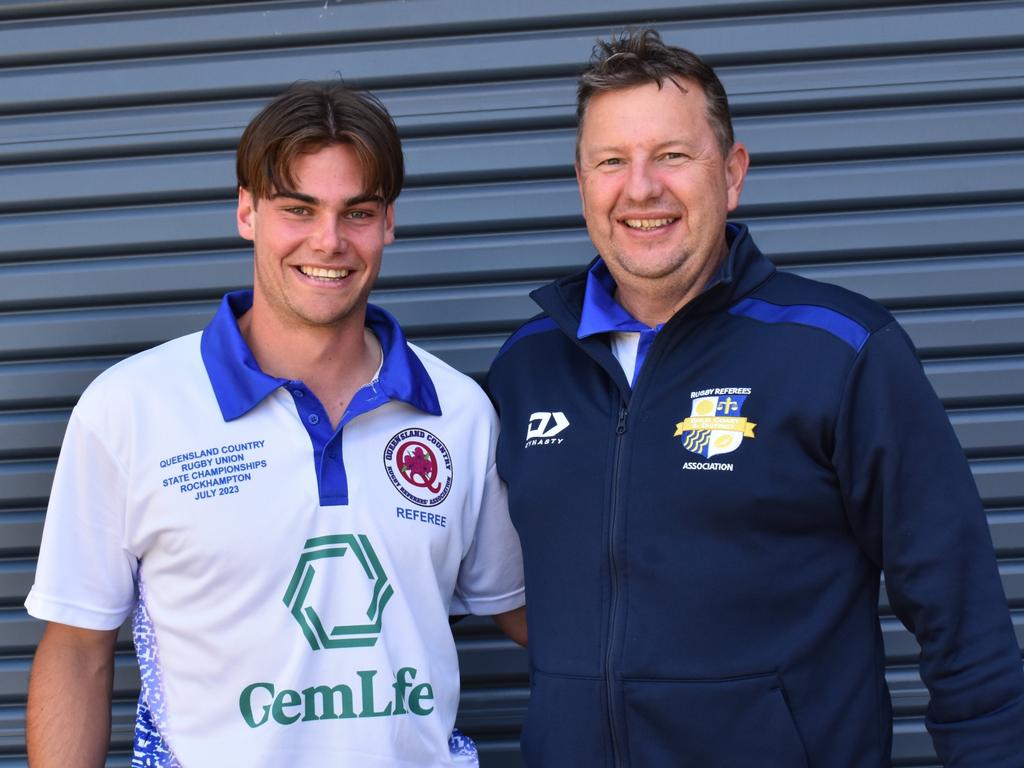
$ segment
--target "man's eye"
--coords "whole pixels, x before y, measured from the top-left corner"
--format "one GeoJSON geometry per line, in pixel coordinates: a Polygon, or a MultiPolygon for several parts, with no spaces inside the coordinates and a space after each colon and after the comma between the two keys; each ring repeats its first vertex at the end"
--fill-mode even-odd
{"type": "Polygon", "coordinates": [[[664,159],[669,161],[685,159],[687,157],[683,153],[673,152],[668,152],[663,155],[664,159]]]}
{"type": "Polygon", "coordinates": [[[301,206],[292,206],[284,209],[286,213],[298,216],[307,216],[311,215],[311,211],[309,208],[301,206]]]}
{"type": "Polygon", "coordinates": [[[353,219],[367,219],[372,217],[373,215],[371,212],[363,210],[353,210],[348,213],[348,218],[353,219]]]}
{"type": "Polygon", "coordinates": [[[614,157],[612,158],[608,158],[603,160],[598,163],[599,166],[617,166],[622,164],[621,158],[614,157]]]}

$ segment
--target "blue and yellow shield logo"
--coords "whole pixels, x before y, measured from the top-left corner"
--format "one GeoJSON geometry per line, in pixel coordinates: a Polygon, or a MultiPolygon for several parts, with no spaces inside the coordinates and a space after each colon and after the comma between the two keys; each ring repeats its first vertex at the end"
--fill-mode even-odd
{"type": "Polygon", "coordinates": [[[747,395],[698,396],[692,399],[690,416],[683,421],[676,424],[675,437],[681,437],[683,446],[688,450],[708,458],[734,451],[739,447],[745,437],[753,439],[756,424],[741,416],[741,412],[747,395]]]}

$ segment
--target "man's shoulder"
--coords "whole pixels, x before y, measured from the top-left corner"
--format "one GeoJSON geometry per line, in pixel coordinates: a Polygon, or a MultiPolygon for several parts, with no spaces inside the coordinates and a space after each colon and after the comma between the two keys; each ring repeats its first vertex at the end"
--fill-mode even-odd
{"type": "Polygon", "coordinates": [[[532,338],[535,342],[541,340],[542,335],[554,332],[559,332],[559,328],[556,322],[546,313],[540,313],[522,324],[507,338],[496,354],[495,361],[501,358],[514,347],[524,340],[532,338]]]}
{"type": "Polygon", "coordinates": [[[91,404],[115,398],[121,400],[131,397],[149,396],[160,397],[162,392],[177,391],[183,386],[195,382],[196,365],[202,366],[199,344],[201,333],[197,332],[176,338],[149,349],[130,356],[106,369],[90,383],[80,398],[79,409],[87,409],[91,404]]]}
{"type": "Polygon", "coordinates": [[[445,403],[459,404],[459,407],[490,407],[489,401],[481,388],[474,379],[458,370],[435,355],[412,343],[407,344],[421,362],[435,388],[442,405],[442,410],[446,412],[445,403]]]}
{"type": "Polygon", "coordinates": [[[837,285],[822,282],[789,272],[777,271],[764,283],[731,307],[730,312],[735,315],[743,315],[768,322],[791,323],[819,327],[857,347],[878,330],[892,323],[894,319],[888,310],[872,299],[837,285]]]}

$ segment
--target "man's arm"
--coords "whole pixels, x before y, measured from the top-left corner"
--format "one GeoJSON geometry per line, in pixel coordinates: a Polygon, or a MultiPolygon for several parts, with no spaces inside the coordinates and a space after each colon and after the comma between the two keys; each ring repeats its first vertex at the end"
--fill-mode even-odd
{"type": "Polygon", "coordinates": [[[27,740],[31,768],[102,768],[108,750],[116,630],[89,630],[51,622],[47,626],[35,656],[30,677],[27,713],[27,740]]]}
{"type": "Polygon", "coordinates": [[[852,531],[869,557],[884,569],[887,596],[892,610],[915,635],[921,647],[920,670],[931,696],[925,720],[941,764],[950,768],[1022,768],[1024,757],[1024,673],[982,505],[962,448],[903,331],[894,322],[874,332],[852,367],[837,426],[835,459],[852,531]]]}
{"type": "Polygon", "coordinates": [[[504,613],[495,614],[493,618],[498,627],[510,638],[521,646],[526,647],[528,638],[526,615],[526,608],[524,606],[504,613]]]}

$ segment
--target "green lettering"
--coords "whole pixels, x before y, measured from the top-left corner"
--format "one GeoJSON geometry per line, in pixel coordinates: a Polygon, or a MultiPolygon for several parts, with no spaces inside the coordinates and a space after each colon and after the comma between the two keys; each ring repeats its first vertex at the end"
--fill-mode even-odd
{"type": "Polygon", "coordinates": [[[415,686],[410,692],[409,697],[409,709],[412,714],[420,716],[425,716],[430,714],[433,710],[433,706],[427,707],[421,706],[420,701],[432,701],[434,697],[432,687],[428,682],[415,686]]]}
{"type": "Polygon", "coordinates": [[[394,714],[395,716],[406,714],[405,701],[405,695],[411,680],[415,679],[417,670],[415,668],[407,667],[402,667],[397,671],[395,683],[391,686],[395,689],[394,714]]]}
{"type": "Polygon", "coordinates": [[[332,688],[325,685],[307,688],[302,691],[305,708],[304,721],[328,719],[351,718],[356,717],[353,704],[353,694],[350,687],[342,683],[332,688]],[[340,696],[340,715],[335,706],[338,696],[340,696]],[[319,708],[317,705],[319,698],[319,708]]]}
{"type": "Polygon", "coordinates": [[[362,709],[358,717],[372,717],[389,716],[392,712],[392,704],[390,703],[382,710],[378,712],[374,710],[374,701],[373,678],[377,673],[376,669],[367,671],[358,671],[357,674],[361,679],[362,684],[361,688],[362,692],[362,709]]]}
{"type": "Polygon", "coordinates": [[[239,703],[241,713],[244,720],[250,728],[256,728],[266,723],[268,719],[271,707],[266,704],[262,705],[262,716],[258,721],[253,717],[252,698],[253,694],[256,689],[262,688],[266,690],[272,699],[275,693],[275,688],[272,683],[258,682],[249,685],[244,689],[240,696],[239,703]]]}
{"type": "Polygon", "coordinates": [[[298,713],[291,715],[285,712],[285,707],[294,707],[301,704],[301,699],[298,692],[290,689],[283,689],[274,700],[272,710],[274,720],[280,724],[287,725],[294,723],[301,717],[298,713]]]}

